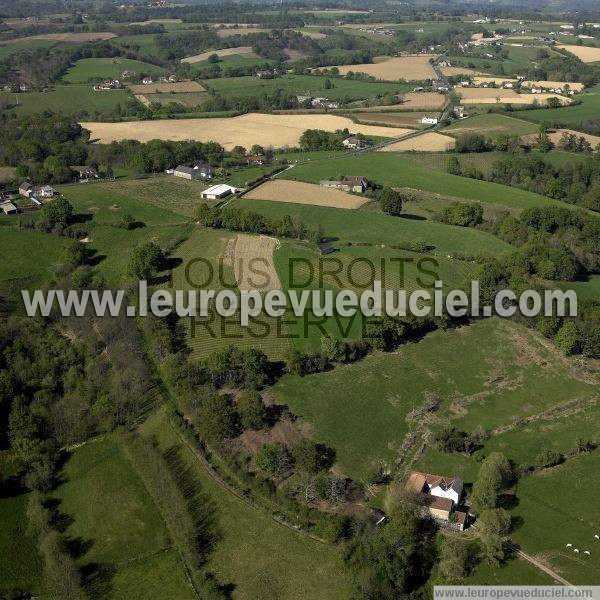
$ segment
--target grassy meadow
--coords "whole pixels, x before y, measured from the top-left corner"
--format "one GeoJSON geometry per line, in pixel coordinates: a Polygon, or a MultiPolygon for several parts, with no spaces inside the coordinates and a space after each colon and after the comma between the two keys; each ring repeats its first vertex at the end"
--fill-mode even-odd
{"type": "MultiPolygon", "coordinates": [[[[203,492],[208,495],[217,507],[216,517],[220,534],[212,550],[207,569],[213,572],[221,583],[232,585],[233,597],[240,600],[250,600],[275,597],[296,600],[307,598],[318,598],[324,600],[341,600],[350,596],[349,584],[337,549],[310,539],[275,522],[269,514],[250,506],[218,485],[207,473],[189,448],[182,447],[181,458],[201,483],[203,492]]],[[[181,445],[180,441],[169,425],[166,415],[159,411],[143,425],[144,433],[155,435],[163,449],[181,445]]]]}
{"type": "Polygon", "coordinates": [[[127,70],[135,72],[138,76],[143,75],[163,75],[166,69],[148,63],[136,60],[119,57],[117,58],[96,58],[82,59],[76,62],[74,66],[68,69],[62,79],[66,82],[75,84],[84,83],[101,79],[122,79],[122,73],[127,70]]]}

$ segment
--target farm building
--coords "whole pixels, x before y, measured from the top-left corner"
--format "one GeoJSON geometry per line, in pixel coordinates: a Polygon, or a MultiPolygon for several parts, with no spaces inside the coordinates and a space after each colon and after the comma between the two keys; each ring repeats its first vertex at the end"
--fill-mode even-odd
{"type": "Polygon", "coordinates": [[[368,188],[368,181],[366,177],[362,176],[347,176],[340,180],[320,180],[319,185],[323,187],[329,187],[351,192],[362,193],[368,188]]]}
{"type": "Polygon", "coordinates": [[[212,166],[208,164],[201,161],[198,161],[193,164],[193,170],[197,172],[199,176],[205,179],[211,179],[215,176],[215,172],[212,166]]]}
{"type": "Polygon", "coordinates": [[[367,147],[369,145],[365,141],[353,136],[344,140],[343,143],[344,147],[351,149],[362,149],[367,147]]]}
{"type": "Polygon", "coordinates": [[[96,168],[92,167],[83,167],[79,169],[79,174],[80,180],[90,180],[88,179],[98,178],[98,172],[96,168]]]}
{"type": "Polygon", "coordinates": [[[201,193],[201,197],[205,199],[215,200],[220,199],[236,192],[238,190],[234,187],[230,186],[226,184],[220,184],[209,187],[201,193]]]}
{"type": "Polygon", "coordinates": [[[421,120],[422,125],[423,124],[434,125],[438,124],[438,118],[434,117],[432,117],[424,116],[421,120]]]}
{"type": "Polygon", "coordinates": [[[28,182],[23,182],[19,187],[19,194],[22,196],[29,198],[30,195],[33,188],[32,184],[28,182]]]}
{"type": "Polygon", "coordinates": [[[54,196],[54,189],[50,186],[47,185],[43,186],[35,186],[28,182],[23,182],[19,187],[19,194],[27,198],[50,198],[54,196]]]}
{"type": "Polygon", "coordinates": [[[5,215],[15,214],[18,212],[17,208],[13,203],[9,201],[5,201],[5,202],[0,203],[0,208],[3,212],[5,215]]]}
{"type": "Polygon", "coordinates": [[[423,513],[439,521],[452,523],[462,531],[467,524],[468,516],[466,512],[457,510],[463,494],[463,482],[461,478],[455,477],[447,477],[414,471],[410,475],[405,485],[405,491],[417,497],[419,503],[423,508],[423,513]]]}
{"type": "Polygon", "coordinates": [[[201,169],[196,169],[183,165],[178,165],[173,171],[173,176],[180,177],[185,179],[192,180],[198,178],[202,176],[200,170],[201,169]]]}

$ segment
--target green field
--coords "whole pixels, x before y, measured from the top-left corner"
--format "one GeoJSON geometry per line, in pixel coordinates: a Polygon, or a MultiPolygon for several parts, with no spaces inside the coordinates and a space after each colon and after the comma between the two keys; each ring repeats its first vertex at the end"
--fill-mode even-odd
{"type": "Polygon", "coordinates": [[[0,45],[0,60],[4,60],[11,55],[17,52],[26,51],[33,51],[39,48],[49,48],[58,44],[55,40],[27,39],[29,40],[16,41],[12,41],[8,44],[4,44],[0,45]]]}
{"type": "Polygon", "coordinates": [[[135,60],[120,57],[118,58],[97,58],[81,59],[72,67],[67,71],[63,77],[63,81],[70,83],[85,83],[102,79],[122,79],[122,73],[127,70],[135,72],[137,76],[146,75],[164,75],[165,69],[151,64],[135,60]]]}
{"type": "MultiPolygon", "coordinates": [[[[544,346],[534,334],[518,325],[497,319],[489,319],[455,330],[433,332],[416,344],[408,344],[392,354],[375,354],[358,363],[329,372],[303,377],[285,376],[271,389],[275,397],[308,423],[316,438],[323,440],[336,449],[339,469],[350,476],[359,479],[380,463],[392,466],[398,457],[409,458],[415,449],[401,446],[409,430],[425,435],[421,428],[435,430],[451,423],[463,431],[472,432],[480,425],[489,430],[514,423],[517,418],[524,419],[570,400],[589,401],[595,394],[595,384],[582,382],[554,351],[544,346]],[[430,400],[439,401],[439,408],[425,418],[407,419],[408,414],[430,400]]],[[[419,470],[460,475],[471,482],[479,467],[475,460],[458,454],[442,454],[430,447],[415,465],[419,470]]],[[[508,446],[507,457],[518,459],[519,446],[508,446]]]]}
{"type": "MultiPolygon", "coordinates": [[[[226,73],[228,69],[256,67],[264,65],[274,65],[276,62],[251,54],[235,54],[233,55],[220,57],[218,64],[222,71],[226,73]]],[[[208,60],[191,63],[190,65],[192,73],[212,66],[208,60]]]]}
{"type": "Polygon", "coordinates": [[[600,296],[600,275],[592,275],[585,280],[580,280],[569,282],[560,282],[556,285],[564,290],[571,289],[575,290],[579,299],[592,300],[596,301],[600,296]]]}
{"type": "Polygon", "coordinates": [[[59,502],[58,510],[67,517],[68,526],[64,534],[82,549],[77,563],[89,576],[88,588],[90,596],[106,598],[138,597],[145,592],[154,595],[159,587],[162,595],[184,599],[194,597],[186,581],[184,571],[176,550],[172,546],[164,521],[146,490],[142,481],[124,455],[117,438],[108,436],[92,441],[78,448],[66,463],[61,474],[64,481],[52,495],[59,502]]]}
{"type": "MultiPolygon", "coordinates": [[[[288,600],[315,598],[322,600],[341,600],[350,596],[349,581],[344,571],[338,551],[331,546],[321,544],[275,522],[270,515],[248,505],[218,485],[209,476],[189,449],[184,447],[181,456],[201,483],[203,492],[209,495],[218,508],[216,516],[221,535],[214,547],[207,568],[214,573],[221,583],[233,585],[233,597],[239,600],[254,600],[260,598],[280,598],[288,600]]],[[[163,413],[157,413],[143,427],[144,431],[155,435],[164,449],[180,444],[180,440],[170,427],[163,413]]]]}
{"type": "Polygon", "coordinates": [[[520,525],[511,537],[530,554],[542,555],[570,582],[576,584],[597,584],[600,570],[600,543],[593,535],[600,535],[600,504],[591,500],[600,489],[598,478],[590,475],[597,472],[600,467],[600,454],[597,452],[577,457],[561,465],[521,479],[516,489],[518,503],[512,511],[513,517],[520,525]],[[579,555],[566,546],[567,542],[580,550],[579,555]],[[584,555],[586,549],[591,555],[584,555]]]}
{"type": "Polygon", "coordinates": [[[278,218],[286,214],[299,218],[304,223],[312,227],[322,226],[326,237],[331,238],[336,245],[347,243],[392,246],[400,246],[423,241],[437,252],[445,254],[495,255],[510,251],[511,246],[497,238],[482,231],[451,226],[423,219],[392,217],[375,210],[341,210],[333,208],[278,202],[240,199],[233,202],[234,206],[258,212],[272,218],[278,218]]]}
{"type": "Polygon", "coordinates": [[[537,126],[527,121],[498,113],[487,113],[475,115],[464,119],[455,121],[448,127],[444,129],[444,133],[452,135],[460,135],[470,133],[478,133],[487,137],[495,138],[501,135],[520,135],[535,134],[539,130],[537,126]]]}
{"type": "Polygon", "coordinates": [[[569,206],[564,203],[530,192],[494,183],[465,178],[444,173],[438,173],[432,178],[430,169],[414,164],[410,159],[396,153],[378,152],[358,157],[350,157],[332,161],[322,161],[299,165],[281,175],[282,178],[313,182],[325,179],[336,179],[343,175],[362,175],[379,184],[394,187],[406,187],[436,193],[442,191],[446,195],[478,201],[484,204],[489,203],[517,209],[546,206],[569,206]]]}
{"type": "MultiPolygon", "coordinates": [[[[97,272],[111,285],[118,285],[125,278],[131,249],[137,245],[153,239],[160,245],[164,247],[172,243],[187,233],[188,218],[176,212],[182,206],[187,206],[188,198],[181,199],[177,191],[179,187],[167,188],[159,182],[154,189],[155,193],[136,198],[135,193],[130,193],[130,185],[118,183],[102,183],[85,185],[79,184],[60,186],[60,191],[73,205],[76,213],[83,215],[84,227],[88,232],[90,250],[94,251],[93,261],[97,272]],[[145,225],[129,231],[118,226],[121,220],[126,213],[145,225]],[[170,198],[167,193],[167,189],[174,195],[170,198]],[[115,187],[121,191],[114,191],[115,187]]],[[[182,182],[165,178],[165,180],[179,186],[182,182]]],[[[185,182],[191,184],[198,182],[185,182]]]]}
{"type": "Polygon", "coordinates": [[[581,101],[581,104],[553,109],[538,109],[519,111],[519,118],[539,123],[544,121],[558,126],[563,125],[577,129],[583,123],[590,120],[597,119],[600,112],[600,87],[597,86],[576,96],[577,100],[581,101]]]}
{"type": "Polygon", "coordinates": [[[0,574],[0,597],[7,598],[12,597],[9,592],[18,590],[31,592],[38,596],[42,591],[42,562],[37,550],[37,542],[27,530],[27,520],[26,511],[28,498],[26,494],[0,497],[0,521],[2,525],[0,529],[0,574]]]}
{"type": "Polygon", "coordinates": [[[66,239],[58,236],[28,229],[19,230],[17,227],[18,217],[1,215],[0,224],[6,224],[0,228],[0,239],[3,250],[3,257],[0,263],[0,286],[18,286],[22,284],[26,287],[32,287],[48,282],[52,276],[52,266],[60,262],[62,253],[66,245],[66,239]]]}
{"type": "Polygon", "coordinates": [[[255,77],[247,77],[225,78],[204,80],[202,85],[221,94],[237,97],[252,97],[264,94],[273,94],[279,90],[294,95],[321,96],[333,100],[352,100],[378,97],[386,93],[393,94],[412,90],[412,86],[408,84],[354,81],[341,78],[333,78],[329,79],[332,88],[326,89],[327,78],[318,76],[288,74],[282,77],[269,80],[262,80],[255,77]]]}
{"type": "Polygon", "coordinates": [[[124,89],[116,90],[94,91],[90,84],[84,85],[56,85],[47,92],[29,92],[14,94],[0,93],[0,98],[4,99],[18,114],[31,114],[46,110],[71,116],[88,115],[93,116],[96,112],[100,113],[113,112],[118,105],[124,106],[132,97],[129,91],[124,89]]]}
{"type": "Polygon", "coordinates": [[[118,37],[111,40],[111,43],[129,50],[136,51],[144,55],[159,58],[161,58],[160,50],[156,42],[158,35],[154,34],[142,34],[138,35],[127,35],[118,37]]]}

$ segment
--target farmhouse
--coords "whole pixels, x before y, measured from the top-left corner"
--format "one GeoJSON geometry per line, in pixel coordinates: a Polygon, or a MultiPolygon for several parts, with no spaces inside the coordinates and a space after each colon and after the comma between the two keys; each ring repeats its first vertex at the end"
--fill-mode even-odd
{"type": "Polygon", "coordinates": [[[273,71],[269,70],[261,70],[257,71],[256,76],[260,79],[273,79],[275,75],[273,71]]]}
{"type": "Polygon", "coordinates": [[[119,89],[121,88],[121,84],[119,80],[113,80],[106,80],[102,82],[97,86],[94,87],[95,90],[104,90],[119,89]]]}
{"type": "Polygon", "coordinates": [[[196,161],[193,165],[193,170],[197,172],[199,176],[205,179],[211,179],[215,176],[215,172],[212,166],[208,164],[201,161],[196,161]]]}
{"type": "Polygon", "coordinates": [[[369,145],[365,141],[353,136],[343,140],[344,147],[351,149],[362,149],[367,147],[369,145]]]}
{"type": "Polygon", "coordinates": [[[173,171],[173,176],[180,177],[185,179],[192,180],[202,176],[201,175],[200,170],[195,169],[184,165],[178,165],[173,171]]]}
{"type": "Polygon", "coordinates": [[[209,187],[201,193],[201,197],[205,199],[215,200],[220,199],[236,192],[238,190],[234,187],[230,186],[226,184],[220,184],[209,187]]]}
{"type": "Polygon", "coordinates": [[[20,185],[19,190],[20,195],[30,199],[37,198],[50,198],[54,196],[54,189],[50,186],[35,186],[28,182],[25,182],[20,185]]]}
{"type": "Polygon", "coordinates": [[[33,188],[32,184],[28,182],[23,182],[19,187],[19,194],[22,196],[29,198],[30,195],[33,188]]]}
{"type": "Polygon", "coordinates": [[[422,125],[423,124],[434,125],[438,124],[438,118],[434,117],[432,117],[424,116],[421,120],[422,125]]]}
{"type": "Polygon", "coordinates": [[[144,77],[142,80],[142,84],[147,85],[149,85],[153,83],[153,81],[151,77],[144,77]]]}
{"type": "Polygon", "coordinates": [[[340,180],[321,180],[319,183],[320,186],[334,188],[350,192],[362,193],[368,188],[368,181],[366,177],[362,176],[347,176],[340,180]]]}
{"type": "Polygon", "coordinates": [[[462,532],[468,521],[466,512],[457,510],[463,494],[463,482],[461,478],[455,477],[447,477],[414,471],[410,475],[405,485],[405,492],[416,496],[418,504],[422,506],[424,514],[430,516],[438,521],[452,523],[462,532]]]}
{"type": "Polygon", "coordinates": [[[83,167],[79,169],[79,174],[80,180],[88,180],[94,178],[98,178],[98,172],[96,168],[92,167],[83,167]]]}

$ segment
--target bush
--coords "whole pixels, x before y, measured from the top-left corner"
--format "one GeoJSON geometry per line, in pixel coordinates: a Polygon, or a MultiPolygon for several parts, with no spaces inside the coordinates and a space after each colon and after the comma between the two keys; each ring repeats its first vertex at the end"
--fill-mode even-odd
{"type": "Polygon", "coordinates": [[[296,464],[299,469],[308,473],[317,473],[329,469],[333,464],[335,460],[335,451],[327,446],[308,440],[302,440],[293,447],[292,451],[292,455],[296,464]]]}
{"type": "Polygon", "coordinates": [[[472,203],[454,202],[443,209],[440,218],[442,222],[452,225],[466,227],[478,225],[483,222],[483,206],[478,203],[472,203]]]}
{"type": "Polygon", "coordinates": [[[536,457],[535,462],[535,466],[539,468],[544,468],[553,466],[559,464],[562,460],[562,455],[558,452],[554,450],[550,449],[546,449],[539,453],[536,457]]]}

